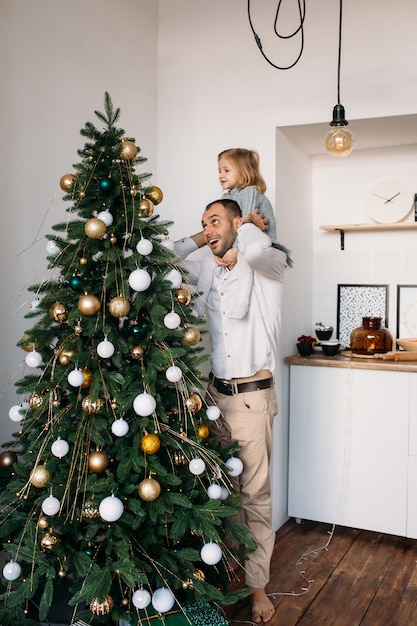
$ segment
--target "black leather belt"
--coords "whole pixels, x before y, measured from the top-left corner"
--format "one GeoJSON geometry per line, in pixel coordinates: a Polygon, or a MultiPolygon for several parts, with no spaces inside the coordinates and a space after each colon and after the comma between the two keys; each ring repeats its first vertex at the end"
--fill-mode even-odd
{"type": "Polygon", "coordinates": [[[211,373],[210,376],[210,381],[220,394],[232,396],[241,393],[261,390],[270,388],[275,384],[272,376],[267,378],[239,383],[228,382],[217,378],[211,373]]]}

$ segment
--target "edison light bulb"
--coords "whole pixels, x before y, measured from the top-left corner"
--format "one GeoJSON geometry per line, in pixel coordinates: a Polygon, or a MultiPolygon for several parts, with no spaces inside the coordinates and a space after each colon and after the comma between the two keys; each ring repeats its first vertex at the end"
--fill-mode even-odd
{"type": "Polygon", "coordinates": [[[333,156],[346,156],[352,151],[355,141],[353,134],[344,126],[334,126],[328,132],[325,137],[325,141],[324,142],[327,152],[333,156]]]}

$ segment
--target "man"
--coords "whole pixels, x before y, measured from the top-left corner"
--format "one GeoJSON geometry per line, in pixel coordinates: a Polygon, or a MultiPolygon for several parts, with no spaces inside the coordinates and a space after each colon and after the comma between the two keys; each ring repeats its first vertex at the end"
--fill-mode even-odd
{"type": "Polygon", "coordinates": [[[270,238],[263,231],[263,219],[256,210],[242,218],[239,205],[231,199],[220,199],[209,204],[202,215],[202,232],[176,243],[175,248],[179,257],[183,259],[190,253],[207,243],[213,254],[202,261],[185,263],[191,282],[195,282],[207,309],[212,369],[207,394],[221,411],[219,434],[226,428],[229,436],[240,443],[239,456],[244,466],[240,479],[244,518],[258,546],[245,563],[246,583],[251,589],[252,618],[256,623],[269,622],[276,610],[264,591],[269,580],[271,558],[275,539],[272,523],[270,496],[269,465],[272,443],[272,423],[278,410],[272,375],[277,365],[277,349],[281,323],[281,310],[286,262],[286,253],[272,247],[270,238]],[[226,254],[234,245],[236,239],[239,251],[236,260],[224,261],[231,258],[226,254]]]}

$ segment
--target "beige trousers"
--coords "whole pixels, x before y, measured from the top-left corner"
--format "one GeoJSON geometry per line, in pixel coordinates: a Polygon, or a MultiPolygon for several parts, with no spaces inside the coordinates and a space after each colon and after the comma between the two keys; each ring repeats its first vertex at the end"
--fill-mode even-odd
{"type": "Polygon", "coordinates": [[[211,430],[226,443],[232,439],[238,442],[241,448],[238,454],[245,468],[239,478],[239,487],[242,497],[243,519],[251,531],[258,548],[245,561],[245,580],[248,587],[264,589],[269,581],[270,573],[270,562],[275,540],[275,534],[272,528],[272,521],[269,468],[272,444],[272,427],[274,418],[278,411],[275,389],[273,388],[228,396],[220,393],[209,383],[206,400],[208,404],[216,404],[223,414],[219,419],[211,423],[211,430]]]}

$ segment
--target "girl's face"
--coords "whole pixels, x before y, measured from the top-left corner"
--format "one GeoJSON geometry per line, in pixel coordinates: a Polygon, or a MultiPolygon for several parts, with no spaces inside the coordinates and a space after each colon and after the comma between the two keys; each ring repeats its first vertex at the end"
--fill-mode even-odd
{"type": "Polygon", "coordinates": [[[237,170],[233,164],[225,157],[221,157],[218,161],[219,180],[221,187],[225,190],[232,189],[239,186],[239,174],[237,170]]]}

